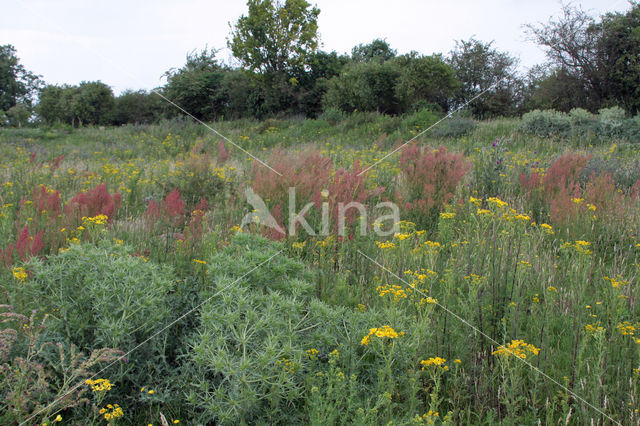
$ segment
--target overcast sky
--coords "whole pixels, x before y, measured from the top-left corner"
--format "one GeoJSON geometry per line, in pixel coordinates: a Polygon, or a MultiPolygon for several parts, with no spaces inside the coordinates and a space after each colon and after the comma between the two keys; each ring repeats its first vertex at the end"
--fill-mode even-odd
{"type": "MultiPolygon", "coordinates": [[[[247,10],[245,0],[187,0],[179,1],[157,0],[107,0],[14,0],[4,2],[0,19],[0,44],[13,44],[25,68],[43,76],[47,83],[76,84],[84,80],[100,80],[108,84],[118,93],[126,89],[150,89],[163,84],[162,74],[170,68],[183,66],[187,52],[207,46],[222,49],[218,56],[226,62],[231,59],[226,44],[230,24],[247,10]]],[[[495,46],[520,58],[522,69],[545,61],[544,53],[533,43],[526,40],[522,26],[527,23],[546,22],[550,17],[559,15],[561,6],[559,0],[451,0],[447,1],[369,0],[318,0],[314,3],[320,8],[319,31],[323,50],[348,53],[354,45],[369,42],[375,38],[385,38],[400,54],[415,50],[423,54],[448,53],[455,45],[455,40],[467,39],[473,36],[484,41],[495,40],[495,46]]],[[[608,11],[629,9],[627,0],[584,0],[574,2],[596,16],[608,11]]]]}

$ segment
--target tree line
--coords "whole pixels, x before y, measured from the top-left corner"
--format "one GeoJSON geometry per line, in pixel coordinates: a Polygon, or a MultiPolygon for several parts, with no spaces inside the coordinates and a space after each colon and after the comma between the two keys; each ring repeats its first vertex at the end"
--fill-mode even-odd
{"type": "Polygon", "coordinates": [[[184,66],[165,72],[166,84],[151,91],[128,91],[116,96],[108,85],[100,81],[83,82],[78,85],[48,85],[20,64],[15,50],[11,45],[0,46],[0,123],[19,126],[35,120],[46,124],[65,123],[70,125],[150,123],[184,114],[162,98],[169,99],[199,120],[207,121],[250,117],[295,116],[315,117],[329,110],[376,112],[397,115],[427,109],[445,114],[482,94],[467,107],[473,116],[480,119],[521,114],[534,109],[554,109],[566,112],[576,107],[594,112],[605,107],[620,106],[630,114],[637,114],[640,104],[640,4],[632,2],[629,10],[592,17],[578,7],[564,5],[562,16],[544,23],[526,25],[526,34],[546,51],[548,63],[534,67],[524,74],[519,71],[517,58],[494,47],[493,43],[474,39],[457,41],[454,49],[448,54],[425,55],[415,52],[399,55],[384,38],[355,46],[349,55],[319,50],[317,18],[321,11],[304,0],[248,0],[248,13],[240,17],[232,27],[227,43],[238,63],[235,67],[225,64],[216,57],[217,51],[208,49],[188,53],[184,66]]]}

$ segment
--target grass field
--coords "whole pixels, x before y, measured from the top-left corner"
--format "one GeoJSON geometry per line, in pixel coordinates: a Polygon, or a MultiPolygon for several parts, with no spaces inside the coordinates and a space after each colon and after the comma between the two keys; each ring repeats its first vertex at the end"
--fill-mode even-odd
{"type": "Polygon", "coordinates": [[[233,147],[202,126],[182,121],[142,127],[98,128],[0,129],[0,237],[2,328],[0,335],[0,424],[161,424],[165,423],[201,424],[640,424],[640,310],[638,306],[640,144],[595,136],[539,138],[522,132],[518,120],[443,123],[404,148],[401,143],[422,132],[419,117],[401,118],[358,114],[334,119],[221,122],[212,125],[238,145],[233,147]],[[313,232],[292,224],[294,232],[283,234],[259,222],[239,227],[253,207],[247,203],[247,186],[260,196],[281,229],[290,229],[290,208],[297,213],[311,202],[305,218],[313,232]],[[345,233],[339,232],[339,204],[354,201],[367,207],[364,221],[351,209],[345,216],[345,233]],[[397,205],[401,222],[391,223],[387,210],[374,207],[383,202],[397,205]],[[288,188],[295,188],[296,206],[290,206],[288,188]],[[246,151],[277,170],[281,176],[254,160],[246,151]]]}

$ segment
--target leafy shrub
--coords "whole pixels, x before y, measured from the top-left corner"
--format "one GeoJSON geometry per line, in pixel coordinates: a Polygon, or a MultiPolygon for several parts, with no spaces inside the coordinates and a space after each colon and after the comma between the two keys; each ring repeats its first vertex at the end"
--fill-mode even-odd
{"type": "Polygon", "coordinates": [[[451,138],[459,138],[468,135],[474,131],[477,125],[476,121],[470,118],[462,117],[455,117],[445,121],[434,127],[430,132],[432,137],[451,138]]]}
{"type": "Polygon", "coordinates": [[[421,131],[426,129],[430,126],[437,122],[440,117],[433,110],[424,108],[412,114],[407,115],[403,118],[402,127],[407,130],[421,131]]]}
{"type": "Polygon", "coordinates": [[[600,136],[605,137],[613,138],[622,136],[623,125],[626,120],[626,113],[622,108],[615,106],[616,107],[601,109],[599,111],[599,124],[598,131],[600,136]]]}
{"type": "MultiPolygon", "coordinates": [[[[24,303],[23,309],[33,309],[43,306],[55,307],[56,314],[51,321],[51,329],[83,350],[92,350],[104,347],[116,348],[127,351],[146,339],[170,320],[171,312],[166,298],[173,285],[173,272],[167,267],[162,267],[127,254],[126,247],[104,242],[99,245],[83,244],[72,244],[68,250],[54,256],[50,256],[44,261],[33,257],[25,267],[32,276],[22,287],[13,293],[13,298],[24,303]]],[[[138,352],[129,367],[139,367],[138,373],[144,372],[142,366],[159,354],[148,348],[138,352]]]]}
{"type": "Polygon", "coordinates": [[[347,116],[347,114],[341,110],[336,108],[327,108],[318,118],[318,120],[323,120],[334,126],[341,122],[345,120],[347,116]]]}
{"type": "Polygon", "coordinates": [[[523,115],[522,118],[521,128],[524,132],[536,135],[543,138],[557,136],[564,136],[568,134],[571,128],[571,122],[566,114],[553,110],[534,110],[523,115]]]}
{"type": "Polygon", "coordinates": [[[193,349],[190,354],[191,368],[197,371],[196,388],[190,392],[189,399],[199,413],[198,421],[205,423],[218,422],[225,424],[237,422],[249,423],[287,419],[291,422],[301,422],[300,413],[295,407],[302,402],[303,392],[304,351],[315,343],[314,334],[324,335],[326,339],[332,340],[327,330],[327,324],[320,323],[310,302],[312,291],[301,263],[280,255],[259,268],[253,269],[277,253],[278,247],[259,237],[239,234],[228,248],[211,256],[208,260],[211,287],[204,289],[202,297],[209,299],[202,308],[201,325],[193,339],[193,349]]]}
{"type": "Polygon", "coordinates": [[[587,137],[595,135],[598,130],[598,116],[595,115],[581,108],[574,108],[569,113],[569,117],[571,121],[571,125],[572,129],[571,132],[573,136],[582,137],[587,137]]]}

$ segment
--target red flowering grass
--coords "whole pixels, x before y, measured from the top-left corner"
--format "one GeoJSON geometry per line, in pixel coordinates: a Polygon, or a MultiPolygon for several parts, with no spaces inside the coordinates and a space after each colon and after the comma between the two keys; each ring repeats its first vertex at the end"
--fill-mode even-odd
{"type": "Polygon", "coordinates": [[[427,146],[423,149],[415,145],[407,145],[402,150],[400,158],[401,175],[396,193],[396,201],[401,209],[401,213],[416,222],[426,226],[436,223],[437,215],[452,199],[459,183],[471,167],[471,163],[461,154],[447,152],[445,146],[432,151],[427,146]]]}
{"type": "MultiPolygon", "coordinates": [[[[365,205],[374,197],[378,196],[384,192],[385,187],[378,187],[371,189],[366,189],[366,173],[362,173],[363,169],[360,165],[359,160],[355,159],[352,170],[348,170],[341,168],[336,171],[328,189],[327,201],[329,204],[330,214],[332,221],[329,228],[334,232],[341,232],[340,227],[340,205],[342,204],[344,209],[351,202],[359,203],[365,205]]],[[[355,208],[350,208],[343,211],[344,217],[344,224],[348,227],[354,225],[359,211],[355,208]]],[[[321,200],[316,197],[315,202],[317,208],[321,208],[321,200]]]]}
{"type": "Polygon", "coordinates": [[[43,235],[43,231],[40,231],[33,236],[30,236],[29,227],[25,226],[20,233],[14,246],[19,258],[23,261],[27,260],[28,258],[36,255],[45,247],[42,239],[43,235]]]}
{"type": "Polygon", "coordinates": [[[106,184],[99,184],[94,188],[86,192],[78,192],[65,206],[64,210],[68,219],[74,219],[78,221],[83,217],[92,217],[103,214],[107,216],[110,223],[121,204],[121,195],[118,193],[111,195],[108,190],[106,184]]]}
{"type": "Polygon", "coordinates": [[[555,160],[548,169],[543,177],[537,171],[528,176],[524,174],[520,174],[520,184],[527,198],[539,216],[541,208],[548,211],[552,222],[558,225],[562,225],[574,220],[582,208],[571,200],[581,197],[581,189],[579,183],[579,175],[592,157],[575,153],[567,153],[555,160]]]}
{"type": "Polygon", "coordinates": [[[218,166],[223,165],[227,160],[229,156],[229,153],[225,147],[224,143],[220,140],[217,145],[218,151],[216,162],[218,166]]]}
{"type": "Polygon", "coordinates": [[[281,176],[257,162],[253,161],[252,180],[252,189],[266,202],[270,201],[272,205],[288,205],[288,192],[290,187],[295,188],[296,204],[305,204],[313,200],[315,196],[328,187],[333,166],[330,159],[322,156],[316,149],[309,149],[297,155],[280,150],[274,150],[267,161],[269,165],[279,172],[281,176]]]}

